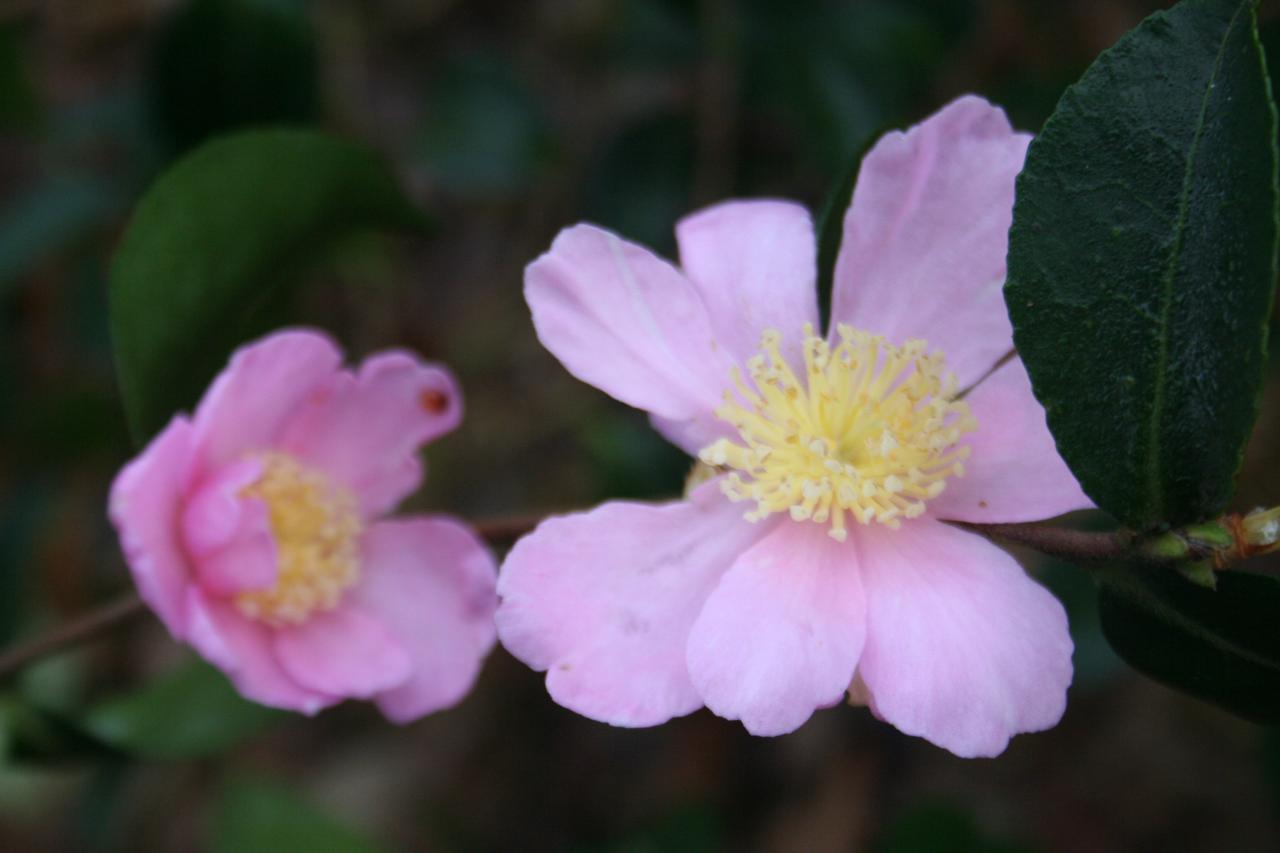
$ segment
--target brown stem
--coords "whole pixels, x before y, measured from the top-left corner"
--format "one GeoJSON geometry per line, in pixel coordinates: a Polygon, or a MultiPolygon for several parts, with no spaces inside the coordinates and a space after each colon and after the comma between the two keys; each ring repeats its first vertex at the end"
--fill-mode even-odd
{"type": "Polygon", "coordinates": [[[144,612],[146,608],[141,599],[131,593],[123,595],[96,609],[72,621],[59,626],[44,634],[0,654],[0,682],[34,661],[91,638],[144,612]]]}
{"type": "Polygon", "coordinates": [[[1132,556],[1133,535],[1124,531],[1102,532],[1077,531],[1041,522],[1010,524],[989,524],[952,521],[948,523],[1007,543],[1029,547],[1043,554],[1076,563],[1097,563],[1132,556]]]}

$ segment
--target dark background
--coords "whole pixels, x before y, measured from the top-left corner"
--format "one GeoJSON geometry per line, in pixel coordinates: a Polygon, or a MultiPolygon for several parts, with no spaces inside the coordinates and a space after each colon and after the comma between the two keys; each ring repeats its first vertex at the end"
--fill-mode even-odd
{"type": "MultiPolygon", "coordinates": [[[[675,219],[698,206],[731,196],[782,195],[816,206],[856,153],[880,130],[917,122],[956,95],[973,90],[1006,107],[1016,126],[1034,131],[1092,59],[1160,3],[1131,0],[866,0],[862,2],[691,0],[496,2],[238,0],[54,2],[0,2],[0,647],[86,612],[130,583],[103,510],[111,476],[132,454],[116,394],[105,311],[108,264],[132,206],[164,166],[208,136],[249,124],[312,124],[380,149],[436,227],[425,238],[366,237],[320,248],[295,316],[333,331],[355,355],[398,344],[448,362],[462,378],[469,414],[462,430],[428,448],[428,485],[408,506],[482,518],[584,507],[612,496],[663,498],[678,494],[688,462],[649,430],[643,417],[571,378],[536,342],[521,295],[521,270],[563,226],[587,218],[669,253],[675,219]]],[[[760,740],[704,711],[653,730],[621,731],[577,717],[550,702],[537,675],[495,650],[474,693],[458,708],[397,729],[368,707],[351,703],[311,719],[286,714],[256,721],[202,759],[146,760],[65,731],[30,743],[29,714],[65,721],[188,665],[149,614],[0,686],[0,850],[39,851],[257,850],[304,849],[505,850],[1258,851],[1280,849],[1280,738],[1131,674],[1098,634],[1088,578],[1071,566],[1034,565],[1070,607],[1077,641],[1076,678],[1063,724],[1048,733],[1019,737],[999,760],[964,761],[845,707],[822,712],[792,736],[760,740]]],[[[1280,407],[1274,382],[1241,479],[1240,507],[1280,502],[1280,407]]],[[[143,742],[177,717],[188,734],[225,725],[243,707],[144,694],[143,742]]],[[[1276,8],[1266,9],[1268,39],[1274,41],[1276,8]]]]}

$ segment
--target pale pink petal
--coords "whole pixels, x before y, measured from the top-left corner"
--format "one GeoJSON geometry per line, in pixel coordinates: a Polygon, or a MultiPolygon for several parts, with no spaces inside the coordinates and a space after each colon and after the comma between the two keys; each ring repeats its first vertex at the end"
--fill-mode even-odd
{"type": "Polygon", "coordinates": [[[940,349],[963,386],[974,382],[1012,347],[1011,328],[1002,298],[1008,230],[1011,221],[1015,179],[1022,166],[1030,135],[1013,132],[1003,112],[975,95],[958,99],[916,127],[882,136],[862,162],[851,205],[845,216],[842,244],[835,271],[832,320],[881,334],[897,345],[909,338],[924,338],[932,349],[940,349]]]}
{"type": "Polygon", "coordinates": [[[716,417],[713,413],[708,411],[688,419],[676,420],[665,419],[656,415],[650,415],[650,422],[653,428],[667,440],[695,458],[700,451],[721,437],[736,441],[740,441],[740,434],[727,422],[716,417]]]}
{"type": "Polygon", "coordinates": [[[266,506],[260,499],[243,497],[240,492],[261,477],[262,465],[260,459],[248,458],[223,467],[206,480],[187,501],[182,517],[184,541],[200,585],[211,594],[228,596],[247,591],[270,588],[275,582],[277,570],[277,551],[266,506]]]}
{"type": "Polygon", "coordinates": [[[1093,506],[1058,453],[1046,424],[1043,408],[1034,397],[1022,360],[1015,358],[988,377],[966,397],[979,427],[963,439],[972,449],[962,478],[950,478],[942,494],[928,502],[928,513],[934,517],[984,523],[1017,522],[1042,519],[1093,506]]]}
{"type": "Polygon", "coordinates": [[[208,474],[203,482],[193,485],[192,494],[186,496],[182,516],[182,527],[185,546],[190,554],[199,556],[210,553],[230,543],[241,530],[246,509],[240,493],[262,475],[262,462],[256,458],[247,458],[222,467],[208,474]]]}
{"type": "Polygon", "coordinates": [[[548,252],[528,266],[525,277],[525,293],[540,341],[572,374],[628,404],[670,420],[685,421],[715,410],[730,382],[730,358],[715,341],[707,309],[696,289],[678,270],[643,248],[595,226],[579,225],[562,231],[548,252]]]}
{"type": "Polygon", "coordinates": [[[722,717],[741,720],[750,733],[771,736],[794,731],[816,710],[839,702],[853,677],[865,637],[865,602],[853,545],[832,540],[823,525],[785,521],[739,557],[708,599],[691,632],[687,655],[690,676],[708,708],[722,717]]]}
{"type": "Polygon", "coordinates": [[[331,611],[312,614],[300,625],[276,629],[272,644],[282,669],[297,683],[308,689],[339,696],[366,699],[404,684],[412,673],[413,662],[407,650],[376,617],[345,602],[331,611]]]}
{"type": "Polygon", "coordinates": [[[409,654],[413,671],[406,682],[374,697],[385,715],[394,722],[405,723],[459,702],[471,688],[496,638],[493,616],[496,605],[496,564],[483,542],[465,525],[448,517],[416,517],[376,523],[362,538],[361,582],[350,594],[352,602],[381,622],[409,654]]]}
{"type": "Polygon", "coordinates": [[[189,642],[201,655],[224,671],[243,696],[261,704],[313,714],[338,701],[343,697],[304,687],[291,677],[278,662],[273,648],[274,630],[259,622],[243,617],[230,601],[211,598],[192,587],[187,600],[191,628],[189,642]]]}
{"type": "Polygon", "coordinates": [[[265,508],[259,501],[249,501],[251,505],[242,534],[226,546],[201,557],[193,558],[200,586],[213,595],[230,596],[245,592],[270,589],[277,580],[278,554],[275,539],[271,532],[265,508]]]}
{"type": "Polygon", "coordinates": [[[1072,646],[1065,612],[1055,597],[1026,575],[1014,559],[982,537],[924,517],[893,531],[878,525],[861,528],[856,540],[867,596],[867,641],[858,670],[875,713],[905,733],[922,737],[963,757],[996,756],[1014,734],[1044,730],[1061,720],[1072,675],[1072,646]]]}
{"type": "Polygon", "coordinates": [[[740,365],[760,351],[761,333],[767,329],[778,330],[800,364],[800,343],[805,323],[818,325],[816,290],[816,247],[812,221],[807,209],[795,203],[771,200],[724,202],[682,219],[676,228],[682,270],[699,291],[708,310],[717,342],[729,351],[740,365]]]}
{"type": "Polygon", "coordinates": [[[694,711],[703,704],[688,675],[685,658],[688,633],[708,594],[735,558],[771,526],[767,523],[753,526],[742,518],[743,508],[720,496],[717,483],[708,483],[696,490],[691,500],[659,505],[613,502],[586,513],[549,519],[516,544],[504,563],[497,586],[501,602],[496,616],[499,637],[509,652],[536,670],[546,670],[549,693],[558,703],[590,718],[621,726],[651,726],[694,711]]]}
{"type": "Polygon", "coordinates": [[[175,417],[163,431],[117,475],[110,492],[109,515],[118,532],[123,552],[141,596],[175,638],[182,639],[186,633],[185,598],[187,585],[192,582],[192,569],[182,545],[181,518],[182,502],[192,476],[195,454],[191,424],[185,418],[175,417]]]}
{"type": "Polygon", "coordinates": [[[300,404],[321,387],[340,366],[341,354],[335,344],[325,335],[310,330],[289,330],[275,333],[237,350],[201,400],[194,419],[198,442],[207,467],[214,469],[239,459],[246,453],[273,447],[280,432],[300,404]]]}
{"type": "Polygon", "coordinates": [[[355,375],[345,372],[335,374],[300,406],[281,437],[280,447],[324,472],[356,493],[365,517],[376,517],[390,510],[421,483],[421,470],[417,452],[424,444],[456,427],[462,418],[462,394],[453,376],[441,365],[423,363],[409,353],[391,351],[368,358],[355,375]]]}

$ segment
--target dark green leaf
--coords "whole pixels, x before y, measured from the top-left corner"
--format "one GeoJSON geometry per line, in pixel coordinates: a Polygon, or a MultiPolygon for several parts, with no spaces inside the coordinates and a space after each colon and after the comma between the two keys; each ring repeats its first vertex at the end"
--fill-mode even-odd
{"type": "Polygon", "coordinates": [[[216,134],[251,125],[310,123],[318,113],[318,62],[314,36],[303,3],[278,0],[192,0],[179,9],[160,31],[152,59],[149,83],[152,107],[161,130],[175,149],[182,151],[216,134]]]}
{"type": "Polygon", "coordinates": [[[223,792],[215,820],[212,850],[216,853],[278,853],[282,851],[307,851],[311,853],[375,853],[383,848],[357,831],[337,821],[329,814],[301,799],[292,788],[259,779],[239,779],[229,782],[223,792]]]}
{"type": "Polygon", "coordinates": [[[196,662],[155,680],[137,691],[103,702],[87,712],[81,722],[82,727],[100,740],[135,756],[151,759],[189,759],[216,755],[244,738],[260,731],[284,715],[280,712],[254,704],[240,697],[224,676],[207,664],[196,662]]]}
{"type": "Polygon", "coordinates": [[[1169,11],[1155,14],[1102,55],[1067,93],[1033,145],[1018,183],[1005,290],[1017,345],[1064,458],[1096,504],[1136,528],[1192,522],[1219,512],[1230,497],[1243,448],[1256,416],[1266,345],[1266,324],[1276,273],[1276,187],[1275,118],[1256,34],[1252,0],[1187,0],[1169,11]]]}
{"type": "Polygon", "coordinates": [[[825,328],[829,323],[834,271],[842,240],[845,214],[850,204],[862,160],[873,145],[876,137],[872,137],[857,153],[848,164],[838,180],[829,188],[816,222],[816,231],[818,243],[817,285],[821,326],[825,328]]]}
{"type": "Polygon", "coordinates": [[[1196,585],[1170,571],[1117,569],[1102,574],[1099,604],[1103,631],[1114,649],[1134,668],[1172,687],[1214,703],[1245,718],[1269,724],[1280,723],[1280,633],[1275,629],[1280,611],[1280,580],[1236,571],[1220,572],[1215,592],[1196,585]]]}
{"type": "Polygon", "coordinates": [[[117,370],[126,411],[136,439],[145,439],[179,410],[190,407],[236,343],[263,331],[263,307],[281,298],[299,268],[343,235],[370,228],[419,227],[422,221],[382,162],[363,147],[309,131],[250,131],[216,140],[188,155],[159,178],[140,203],[112,264],[110,315],[117,370]]]}

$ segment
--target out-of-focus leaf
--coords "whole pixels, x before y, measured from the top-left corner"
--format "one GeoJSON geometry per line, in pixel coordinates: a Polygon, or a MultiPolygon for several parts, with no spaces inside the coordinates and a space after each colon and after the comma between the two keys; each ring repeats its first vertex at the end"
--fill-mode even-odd
{"type": "Polygon", "coordinates": [[[614,17],[608,37],[601,39],[598,47],[603,55],[590,57],[596,62],[612,62],[624,67],[666,69],[691,67],[700,60],[698,23],[699,9],[695,3],[666,0],[625,0],[611,5],[614,17]]]}
{"type": "Polygon", "coordinates": [[[26,129],[35,123],[39,114],[39,102],[29,74],[22,43],[23,31],[17,26],[10,23],[0,25],[0,129],[7,130],[26,129]]]}
{"type": "Polygon", "coordinates": [[[494,56],[468,56],[450,63],[433,82],[428,93],[421,149],[431,175],[440,186],[454,192],[479,194],[515,192],[530,186],[544,162],[548,148],[548,130],[533,95],[507,60],[494,56]]]}
{"type": "Polygon", "coordinates": [[[689,805],[668,813],[619,839],[608,843],[577,844],[569,848],[569,853],[699,853],[703,851],[727,849],[725,829],[717,815],[706,805],[689,805]]]}
{"type": "Polygon", "coordinates": [[[596,492],[600,500],[613,499],[664,499],[681,492],[691,464],[687,455],[660,437],[640,414],[629,411],[619,411],[617,416],[592,418],[583,429],[582,439],[591,458],[596,480],[596,492]]]}
{"type": "Polygon", "coordinates": [[[214,135],[247,126],[309,123],[317,117],[319,101],[317,48],[304,3],[285,0],[191,0],[178,9],[159,34],[152,59],[149,84],[156,119],[174,147],[182,151],[214,135]]]}
{"type": "Polygon", "coordinates": [[[1266,346],[1267,322],[1276,276],[1276,122],[1254,28],[1253,0],[1186,0],[1169,11],[1154,14],[1107,51],[1063,97],[1055,113],[1032,145],[1018,183],[1010,245],[1006,294],[1017,344],[1062,455],[1096,504],[1135,528],[1190,522],[1215,514],[1230,497],[1245,442],[1256,417],[1266,346]]]}
{"type": "Polygon", "coordinates": [[[768,0],[754,0],[744,4],[747,89],[747,99],[760,102],[774,112],[817,164],[831,174],[844,167],[850,154],[862,148],[877,130],[904,117],[904,108],[922,95],[951,49],[960,44],[973,17],[969,2],[911,3],[870,0],[847,5],[816,2],[779,4],[768,0]]]}
{"type": "Polygon", "coordinates": [[[119,196],[111,187],[96,179],[73,176],[60,176],[39,184],[11,201],[0,220],[0,294],[34,264],[83,236],[93,228],[103,225],[119,208],[119,196]]]}
{"type": "Polygon", "coordinates": [[[193,662],[170,674],[157,678],[138,690],[103,702],[90,709],[81,720],[81,726],[100,740],[134,756],[150,759],[190,759],[216,755],[279,720],[285,714],[244,700],[221,673],[203,662],[193,662]]]}
{"type": "Polygon", "coordinates": [[[625,130],[611,141],[592,166],[585,184],[584,218],[610,228],[627,237],[669,255],[674,246],[673,223],[688,211],[691,198],[694,164],[694,129],[687,116],[667,115],[647,120],[625,130]]]}
{"type": "Polygon", "coordinates": [[[112,748],[80,730],[59,715],[36,707],[15,696],[0,697],[0,762],[17,764],[60,765],[88,760],[97,760],[118,756],[112,748]]]}
{"type": "Polygon", "coordinates": [[[875,847],[876,853],[1032,853],[1038,848],[1013,842],[993,838],[983,832],[973,815],[950,805],[925,803],[914,805],[896,818],[885,830],[875,847]]]}
{"type": "Polygon", "coordinates": [[[1089,575],[1077,566],[1054,560],[1047,560],[1035,575],[1059,600],[1067,612],[1074,649],[1072,657],[1073,672],[1072,689],[1084,689],[1101,684],[1127,671],[1124,663],[1108,643],[1102,631],[1098,604],[1097,587],[1089,575]]]}
{"type": "Polygon", "coordinates": [[[299,797],[295,790],[278,783],[259,779],[242,778],[229,781],[224,787],[213,825],[212,850],[216,853],[279,853],[283,851],[306,851],[310,853],[377,853],[385,849],[361,832],[336,820],[330,815],[299,797]]]}
{"type": "Polygon", "coordinates": [[[34,574],[30,561],[32,546],[41,521],[49,510],[50,490],[48,482],[37,477],[21,476],[11,480],[12,490],[0,493],[0,646],[6,645],[17,636],[28,599],[29,580],[34,574]]]}
{"type": "Polygon", "coordinates": [[[110,315],[117,371],[124,403],[135,438],[141,441],[165,423],[176,411],[189,408],[235,344],[265,330],[263,307],[281,299],[301,268],[341,237],[370,228],[420,228],[424,222],[381,160],[361,146],[307,130],[249,131],[215,140],[186,156],[157,180],[138,206],[112,265],[110,315]]]}
{"type": "Polygon", "coordinates": [[[1219,572],[1216,591],[1197,586],[1173,572],[1121,567],[1100,574],[1099,608],[1103,630],[1112,647],[1134,668],[1172,687],[1218,705],[1247,719],[1269,724],[1280,723],[1280,632],[1276,628],[1280,607],[1280,580],[1237,571],[1219,572]]]}

